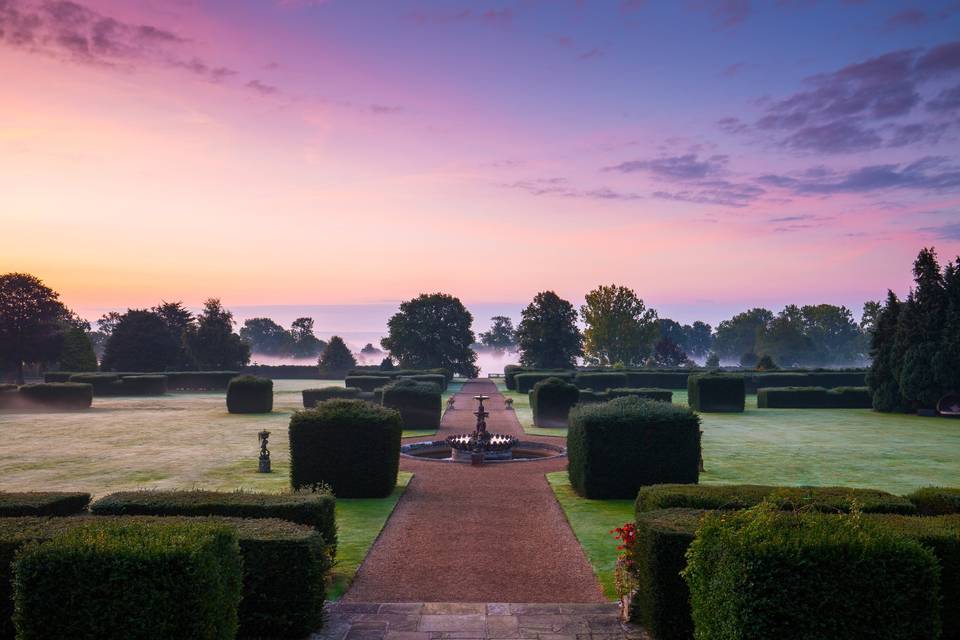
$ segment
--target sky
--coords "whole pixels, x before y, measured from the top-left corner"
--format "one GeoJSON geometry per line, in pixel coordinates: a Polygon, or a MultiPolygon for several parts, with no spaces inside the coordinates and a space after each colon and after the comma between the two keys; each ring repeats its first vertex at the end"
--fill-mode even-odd
{"type": "Polygon", "coordinates": [[[205,297],[219,297],[242,318],[266,309],[353,308],[364,319],[422,292],[445,291],[485,313],[522,308],[538,290],[552,289],[577,304],[599,283],[629,285],[663,316],[715,322],[750,306],[829,302],[852,307],[909,287],[911,262],[921,247],[935,245],[944,260],[960,254],[960,2],[860,0],[486,0],[474,2],[415,0],[0,0],[0,270],[37,274],[83,316],[177,299],[197,308],[205,297]]]}

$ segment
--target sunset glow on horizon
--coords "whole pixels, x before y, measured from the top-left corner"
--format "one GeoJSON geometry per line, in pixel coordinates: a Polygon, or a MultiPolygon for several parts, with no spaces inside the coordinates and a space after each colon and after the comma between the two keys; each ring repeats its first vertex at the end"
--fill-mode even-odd
{"type": "Polygon", "coordinates": [[[499,1],[194,0],[0,0],[0,180],[3,239],[0,270],[35,273],[80,312],[220,297],[227,306],[369,304],[410,298],[421,292],[446,291],[470,303],[526,303],[538,290],[551,289],[574,301],[600,283],[624,283],[652,304],[691,310],[782,302],[858,304],[909,288],[909,267],[921,246],[935,246],[945,261],[960,253],[960,12],[955,2],[850,1],[499,1]]]}

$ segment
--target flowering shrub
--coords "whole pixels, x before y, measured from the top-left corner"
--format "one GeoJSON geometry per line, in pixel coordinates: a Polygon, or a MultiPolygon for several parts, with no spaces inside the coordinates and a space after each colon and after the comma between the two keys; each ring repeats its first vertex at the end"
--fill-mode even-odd
{"type": "Polygon", "coordinates": [[[633,523],[629,522],[620,527],[614,528],[610,532],[620,543],[616,549],[622,553],[616,558],[615,569],[615,587],[619,598],[623,599],[631,594],[637,585],[634,569],[633,553],[636,545],[636,528],[633,523]]]}

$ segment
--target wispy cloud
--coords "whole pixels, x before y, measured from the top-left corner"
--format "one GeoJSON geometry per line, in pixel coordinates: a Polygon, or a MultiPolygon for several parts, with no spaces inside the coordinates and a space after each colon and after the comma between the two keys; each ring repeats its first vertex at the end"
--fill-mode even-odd
{"type": "Polygon", "coordinates": [[[630,201],[643,199],[639,194],[618,191],[605,187],[586,189],[576,188],[565,178],[553,177],[555,178],[541,178],[518,181],[503,185],[508,188],[523,191],[536,196],[558,196],[568,198],[599,200],[613,200],[630,201]]]}
{"type": "Polygon", "coordinates": [[[865,193],[883,190],[903,189],[933,192],[954,191],[960,190],[960,168],[952,164],[948,158],[931,156],[906,164],[871,165],[848,171],[834,171],[821,166],[811,168],[797,175],[783,175],[771,174],[760,176],[756,181],[764,186],[787,189],[799,194],[865,193]]]}

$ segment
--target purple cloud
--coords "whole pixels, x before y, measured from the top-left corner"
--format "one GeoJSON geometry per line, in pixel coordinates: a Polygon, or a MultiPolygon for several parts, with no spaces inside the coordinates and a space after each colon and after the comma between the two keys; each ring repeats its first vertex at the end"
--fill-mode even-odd
{"type": "Polygon", "coordinates": [[[502,185],[507,188],[520,190],[536,196],[550,195],[568,198],[599,200],[610,200],[631,201],[643,199],[639,194],[616,191],[606,187],[590,189],[581,189],[573,187],[566,178],[555,177],[524,180],[502,185]]]}
{"type": "Polygon", "coordinates": [[[259,80],[255,79],[248,82],[245,86],[250,89],[264,96],[273,94],[277,92],[278,88],[274,86],[263,83],[259,80]]]}
{"type": "Polygon", "coordinates": [[[960,240],[960,223],[953,223],[934,227],[924,227],[919,229],[919,231],[934,234],[938,239],[949,240],[960,240]]]}
{"type": "Polygon", "coordinates": [[[775,174],[760,176],[756,182],[767,186],[788,189],[799,194],[863,193],[893,189],[906,189],[939,192],[960,190],[960,168],[950,164],[946,157],[929,156],[908,164],[871,165],[844,172],[831,171],[823,167],[816,167],[796,176],[780,175],[775,174]]]}
{"type": "Polygon", "coordinates": [[[658,177],[676,180],[697,180],[722,173],[729,159],[727,155],[714,155],[700,160],[698,154],[690,154],[662,157],[650,160],[641,160],[629,161],[603,168],[605,172],[633,173],[638,172],[644,172],[658,177]]]}
{"type": "Polygon", "coordinates": [[[751,0],[693,0],[689,5],[692,10],[708,12],[719,28],[729,28],[737,26],[747,19],[752,12],[751,0]]]}

